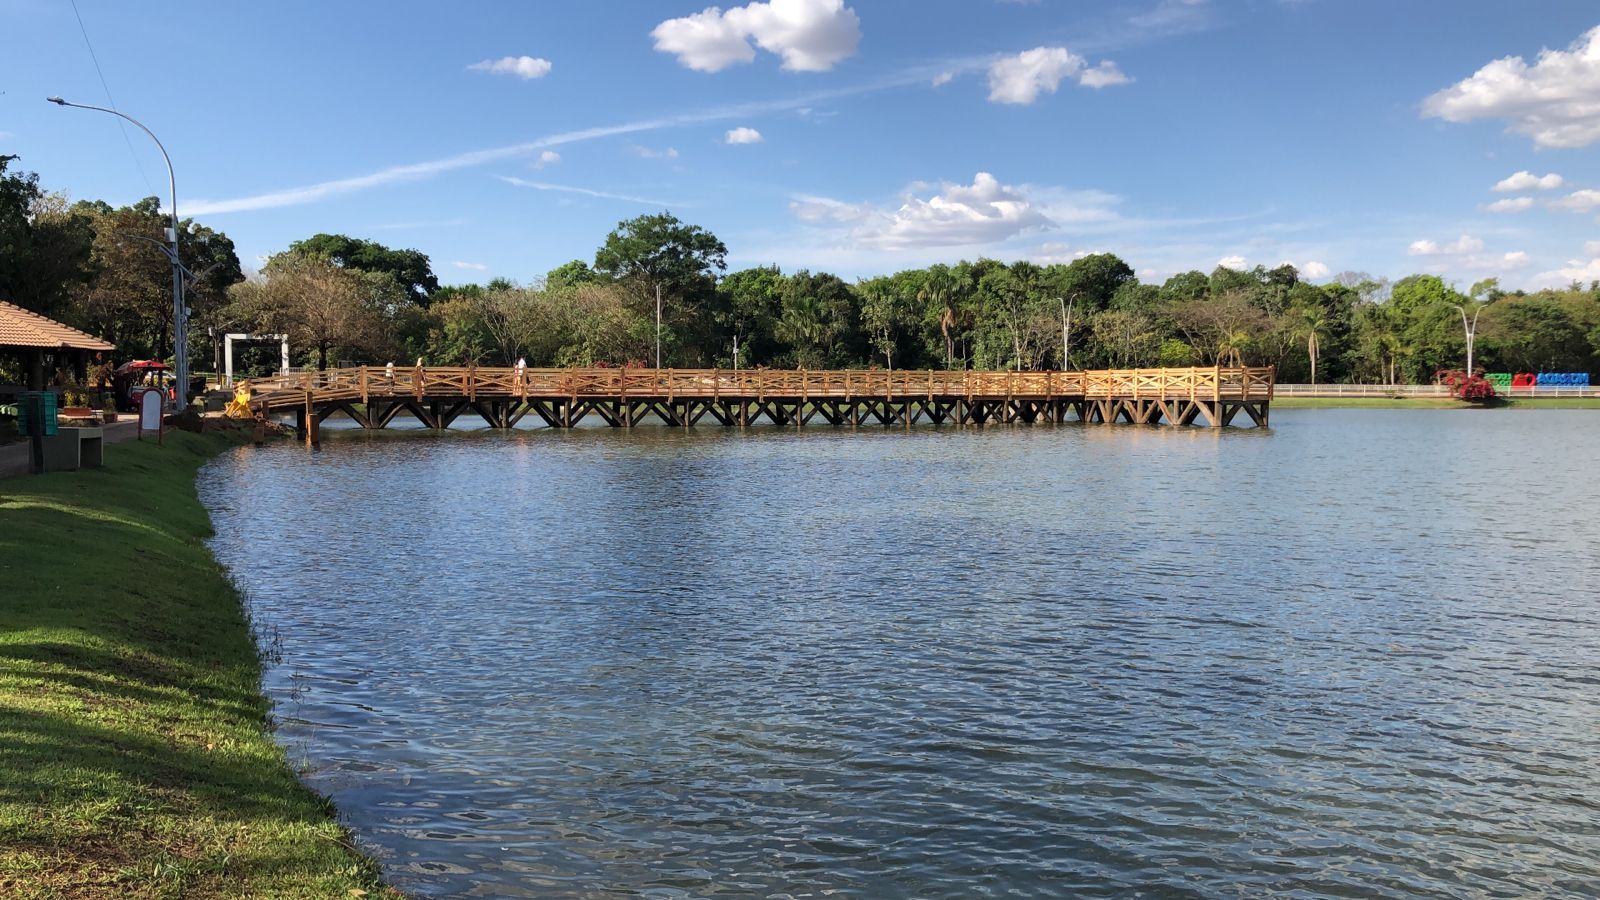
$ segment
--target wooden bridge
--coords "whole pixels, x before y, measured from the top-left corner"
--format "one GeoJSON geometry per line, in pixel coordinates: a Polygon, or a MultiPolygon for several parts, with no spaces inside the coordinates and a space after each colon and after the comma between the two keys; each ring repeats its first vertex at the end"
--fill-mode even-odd
{"type": "Polygon", "coordinates": [[[805,425],[819,420],[835,426],[938,424],[977,426],[993,423],[1081,422],[1227,426],[1242,412],[1257,426],[1267,426],[1274,385],[1274,369],[1209,367],[1061,372],[727,370],[595,368],[365,367],[287,374],[243,383],[251,412],[265,417],[292,413],[305,438],[315,441],[321,421],[340,412],[367,429],[382,429],[403,413],[434,429],[448,428],[463,414],[477,415],[492,428],[512,428],[530,414],[551,428],[569,428],[592,416],[614,427],[630,427],[652,417],[667,425],[687,427],[708,419],[726,427],[756,424],[805,425]]]}

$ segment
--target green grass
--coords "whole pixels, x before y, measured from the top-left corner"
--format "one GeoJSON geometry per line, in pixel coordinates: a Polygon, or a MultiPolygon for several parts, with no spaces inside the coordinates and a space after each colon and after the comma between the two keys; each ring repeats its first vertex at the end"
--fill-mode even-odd
{"type": "Polygon", "coordinates": [[[0,480],[0,897],[336,897],[388,895],[371,860],[353,851],[328,802],[301,785],[268,731],[269,704],[259,691],[259,653],[239,597],[203,543],[211,524],[193,489],[197,467],[237,438],[170,432],[164,441],[108,446],[105,469],[0,480]]]}
{"type": "MultiPolygon", "coordinates": [[[[1467,409],[1469,405],[1449,398],[1405,398],[1401,399],[1377,397],[1289,397],[1279,396],[1272,401],[1272,409],[1381,408],[1388,409],[1467,409]]],[[[1536,399],[1520,399],[1508,401],[1498,408],[1509,409],[1600,409],[1600,398],[1540,398],[1536,399]]]]}

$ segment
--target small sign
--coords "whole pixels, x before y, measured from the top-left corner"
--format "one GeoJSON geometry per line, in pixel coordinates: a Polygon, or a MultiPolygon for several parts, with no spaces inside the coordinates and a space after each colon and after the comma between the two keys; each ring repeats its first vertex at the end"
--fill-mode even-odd
{"type": "Polygon", "coordinates": [[[156,389],[150,389],[142,392],[138,398],[140,439],[143,432],[148,430],[157,432],[159,438],[163,425],[163,414],[164,400],[163,393],[156,389]]]}

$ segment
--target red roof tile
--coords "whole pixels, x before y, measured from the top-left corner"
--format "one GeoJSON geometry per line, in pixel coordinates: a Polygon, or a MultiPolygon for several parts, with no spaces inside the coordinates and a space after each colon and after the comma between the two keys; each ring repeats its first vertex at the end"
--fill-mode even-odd
{"type": "Polygon", "coordinates": [[[110,351],[115,349],[113,344],[7,302],[0,301],[0,347],[40,348],[49,350],[72,349],[99,351],[110,351]]]}

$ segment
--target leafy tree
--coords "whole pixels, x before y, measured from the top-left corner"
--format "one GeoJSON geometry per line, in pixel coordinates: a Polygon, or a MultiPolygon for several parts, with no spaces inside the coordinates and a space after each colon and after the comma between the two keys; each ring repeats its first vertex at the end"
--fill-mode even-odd
{"type": "Polygon", "coordinates": [[[683,348],[701,361],[717,336],[705,330],[717,317],[703,314],[715,298],[716,275],[726,269],[727,246],[707,229],[683,223],[668,212],[644,215],[619,223],[596,253],[594,269],[629,286],[639,307],[654,306],[656,289],[661,292],[663,322],[670,331],[663,339],[668,351],[675,349],[677,334],[696,335],[703,339],[683,348]]]}
{"type": "Polygon", "coordinates": [[[856,319],[857,302],[848,284],[834,275],[800,270],[787,280],[781,298],[781,315],[775,329],[776,337],[789,346],[788,363],[799,367],[818,368],[847,365],[859,359],[852,345],[858,335],[856,319]]]}
{"type": "Polygon", "coordinates": [[[1075,300],[1077,308],[1087,311],[1096,311],[1107,308],[1119,288],[1135,279],[1135,271],[1124,261],[1112,253],[1098,253],[1080,258],[1065,266],[1052,266],[1047,270],[1046,279],[1052,294],[1075,300]]]}
{"type": "Polygon", "coordinates": [[[390,274],[412,302],[424,306],[439,286],[428,256],[414,249],[397,250],[376,242],[343,235],[321,233],[290,245],[289,252],[324,258],[341,267],[368,272],[378,272],[390,274]]]}
{"type": "Polygon", "coordinates": [[[860,299],[862,325],[875,352],[884,356],[886,368],[892,370],[902,337],[911,321],[910,316],[911,298],[903,294],[893,278],[881,277],[857,284],[856,292],[860,299]]]}
{"type": "Polygon", "coordinates": [[[1107,309],[1094,314],[1091,321],[1092,332],[1108,366],[1114,368],[1128,368],[1148,365],[1158,357],[1162,340],[1153,318],[1145,313],[1114,309],[1107,309]]]}
{"type": "Polygon", "coordinates": [[[74,320],[73,296],[92,275],[91,258],[93,231],[88,218],[66,207],[65,198],[40,191],[35,173],[10,173],[6,171],[15,156],[0,156],[0,298],[55,319],[74,320]]]}
{"type": "Polygon", "coordinates": [[[1537,372],[1548,371],[1588,371],[1594,355],[1593,348],[1584,332],[1561,302],[1555,296],[1544,295],[1505,301],[1492,307],[1493,313],[1484,323],[1486,354],[1511,371],[1537,372]]]}
{"type": "MultiPolygon", "coordinates": [[[[115,209],[100,201],[76,203],[71,212],[86,219],[93,231],[91,263],[94,275],[82,296],[84,323],[118,345],[121,354],[166,358],[171,352],[172,312],[172,271],[169,257],[162,251],[171,219],[161,211],[160,199],[150,196],[130,206],[115,209]]],[[[185,301],[190,310],[191,354],[206,350],[207,330],[224,324],[222,309],[228,303],[227,288],[243,279],[242,268],[230,238],[192,220],[180,220],[180,258],[193,277],[186,280],[185,301]]]]}
{"type": "Polygon", "coordinates": [[[1236,293],[1243,297],[1253,297],[1256,288],[1261,285],[1254,273],[1241,271],[1218,265],[1210,275],[1208,293],[1215,298],[1225,294],[1236,293]]]}
{"type": "Polygon", "coordinates": [[[1205,274],[1198,271],[1189,271],[1172,276],[1161,287],[1162,298],[1168,304],[1186,303],[1206,298],[1210,293],[1210,280],[1205,274]]]}
{"type": "Polygon", "coordinates": [[[547,289],[559,290],[597,282],[603,280],[602,276],[591,268],[586,261],[575,259],[553,269],[548,272],[545,279],[545,285],[547,289]]]}
{"type": "Polygon", "coordinates": [[[263,271],[263,279],[234,285],[230,315],[263,331],[288,333],[292,343],[314,348],[318,369],[326,369],[330,352],[336,349],[371,358],[391,348],[386,312],[394,309],[403,290],[388,273],[374,274],[343,268],[321,255],[289,252],[276,255],[263,271]]]}
{"type": "Polygon", "coordinates": [[[1188,344],[1178,338],[1168,338],[1162,341],[1157,353],[1157,364],[1162,367],[1176,368],[1189,367],[1195,365],[1196,355],[1194,349],[1188,344]]]}
{"type": "Polygon", "coordinates": [[[1172,317],[1188,344],[1194,348],[1205,364],[1242,365],[1260,338],[1271,326],[1271,319],[1250,301],[1248,290],[1237,290],[1186,304],[1173,310],[1172,317]]]}
{"type": "Polygon", "coordinates": [[[1467,295],[1472,299],[1487,302],[1492,302],[1505,296],[1506,292],[1501,289],[1498,278],[1492,277],[1475,282],[1470,288],[1467,295]]]}
{"type": "Polygon", "coordinates": [[[739,345],[739,365],[748,366],[770,362],[778,350],[773,330],[781,314],[782,298],[786,280],[776,265],[746,269],[731,273],[722,279],[717,288],[720,297],[717,307],[721,315],[720,325],[725,333],[739,345]]]}

